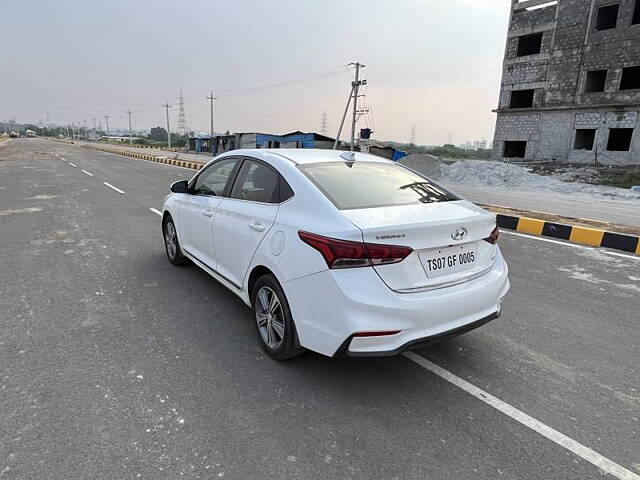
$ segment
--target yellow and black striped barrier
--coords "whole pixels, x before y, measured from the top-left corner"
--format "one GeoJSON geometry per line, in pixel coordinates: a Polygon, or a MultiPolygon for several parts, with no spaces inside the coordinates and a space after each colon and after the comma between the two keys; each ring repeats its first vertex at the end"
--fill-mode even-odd
{"type": "Polygon", "coordinates": [[[122,150],[114,148],[110,148],[97,145],[83,145],[83,147],[99,151],[135,158],[171,165],[197,170],[201,169],[205,165],[197,162],[180,160],[176,158],[171,158],[148,154],[126,150],[122,150]]]}
{"type": "Polygon", "coordinates": [[[545,236],[569,241],[575,243],[597,247],[603,247],[631,252],[640,255],[640,237],[636,235],[631,235],[613,232],[605,230],[575,225],[562,224],[538,219],[509,215],[497,213],[497,223],[499,227],[533,235],[545,236]]]}

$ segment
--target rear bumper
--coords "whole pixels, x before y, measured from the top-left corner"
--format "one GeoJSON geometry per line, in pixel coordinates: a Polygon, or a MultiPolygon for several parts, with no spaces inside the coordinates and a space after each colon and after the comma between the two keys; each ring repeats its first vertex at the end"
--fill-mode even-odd
{"type": "Polygon", "coordinates": [[[349,337],[333,356],[337,357],[345,355],[353,357],[386,357],[398,355],[404,351],[409,349],[432,344],[450,339],[470,331],[479,327],[500,316],[500,312],[496,312],[481,319],[454,329],[427,337],[412,340],[393,350],[369,351],[364,352],[354,351],[349,351],[349,346],[354,336],[349,337]]]}
{"type": "Polygon", "coordinates": [[[401,294],[390,290],[371,267],[339,270],[327,270],[284,283],[283,287],[287,296],[302,346],[328,356],[344,354],[351,356],[385,356],[394,355],[417,344],[433,342],[471,330],[497,317],[501,307],[502,300],[510,288],[507,267],[498,249],[493,267],[486,275],[458,285],[431,291],[401,294]],[[396,331],[401,331],[393,336],[355,337],[354,333],[372,331],[396,331]]]}

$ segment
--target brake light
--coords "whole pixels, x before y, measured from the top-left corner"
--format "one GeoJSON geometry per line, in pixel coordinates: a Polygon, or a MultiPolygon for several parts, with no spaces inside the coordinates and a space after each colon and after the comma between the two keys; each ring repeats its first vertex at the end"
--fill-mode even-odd
{"type": "Polygon", "coordinates": [[[402,261],[414,250],[410,247],[376,244],[353,241],[341,240],[323,236],[303,231],[299,231],[299,236],[301,240],[317,250],[321,253],[327,264],[330,269],[361,267],[397,263],[402,261]]]}
{"type": "Polygon", "coordinates": [[[496,244],[498,240],[499,236],[499,230],[497,225],[491,233],[490,236],[484,239],[486,241],[491,244],[496,244]]]}

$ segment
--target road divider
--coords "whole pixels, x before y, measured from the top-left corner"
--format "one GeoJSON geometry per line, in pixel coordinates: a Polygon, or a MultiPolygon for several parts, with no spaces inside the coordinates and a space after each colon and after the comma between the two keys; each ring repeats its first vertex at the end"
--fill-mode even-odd
{"type": "Polygon", "coordinates": [[[205,164],[199,162],[182,160],[177,158],[173,158],[126,150],[114,148],[110,146],[106,147],[101,145],[92,145],[80,144],[81,147],[103,152],[125,156],[149,161],[159,163],[176,166],[189,169],[198,170],[202,168],[205,164]]]}
{"type": "Polygon", "coordinates": [[[531,235],[545,236],[594,247],[604,247],[634,253],[640,255],[640,228],[614,224],[592,220],[566,217],[538,212],[530,212],[492,205],[480,205],[497,214],[497,223],[500,228],[512,230],[531,235]]]}

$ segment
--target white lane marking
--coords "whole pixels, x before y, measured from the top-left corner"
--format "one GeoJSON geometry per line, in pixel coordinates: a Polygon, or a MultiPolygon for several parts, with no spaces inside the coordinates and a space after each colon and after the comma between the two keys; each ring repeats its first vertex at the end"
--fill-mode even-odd
{"type": "Polygon", "coordinates": [[[592,247],[560,241],[546,238],[542,237],[533,236],[516,232],[500,230],[500,233],[528,238],[530,239],[552,243],[574,248],[589,249],[593,249],[592,247]]]}
{"type": "Polygon", "coordinates": [[[82,168],[82,172],[90,176],[93,176],[93,174],[83,169],[82,168]]]}
{"type": "Polygon", "coordinates": [[[60,156],[58,156],[61,160],[66,161],[66,159],[64,157],[60,156]]]}
{"type": "Polygon", "coordinates": [[[103,182],[103,184],[116,191],[121,194],[122,194],[126,193],[122,190],[106,182],[103,182]]]}
{"type": "Polygon", "coordinates": [[[605,254],[617,256],[640,261],[640,257],[635,255],[629,254],[620,253],[593,247],[577,244],[569,243],[565,242],[542,237],[533,236],[516,232],[500,230],[500,234],[505,234],[523,237],[530,239],[552,243],[557,244],[568,247],[577,248],[588,250],[597,250],[605,254]]]}
{"type": "Polygon", "coordinates": [[[558,431],[483,390],[419,355],[414,352],[404,352],[403,356],[461,389],[504,414],[585,460],[605,472],[612,475],[621,480],[640,480],[640,475],[636,474],[558,431]]]}
{"type": "Polygon", "coordinates": [[[608,251],[603,251],[602,253],[630,259],[640,261],[640,257],[635,255],[629,254],[625,254],[616,252],[608,251]]]}
{"type": "Polygon", "coordinates": [[[72,167],[76,167],[76,165],[74,163],[70,162],[69,163],[72,167]]]}
{"type": "Polygon", "coordinates": [[[150,211],[160,216],[162,216],[162,212],[154,208],[149,208],[150,211]]]}

